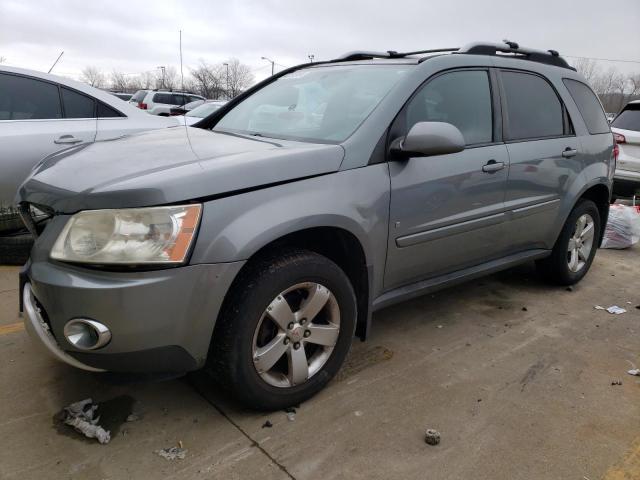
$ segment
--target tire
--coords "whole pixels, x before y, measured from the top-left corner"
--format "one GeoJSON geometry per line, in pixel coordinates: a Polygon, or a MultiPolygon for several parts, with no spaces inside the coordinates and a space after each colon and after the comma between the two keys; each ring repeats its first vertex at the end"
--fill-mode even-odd
{"type": "Polygon", "coordinates": [[[268,257],[249,265],[235,282],[224,304],[213,335],[208,361],[208,366],[216,382],[238,401],[249,408],[270,411],[296,405],[308,399],[322,389],[339,370],[350,348],[356,327],[357,310],[355,293],[347,276],[335,263],[325,257],[309,251],[296,251],[268,257]],[[268,345],[276,345],[278,361],[269,368],[270,362],[260,363],[260,352],[268,351],[268,345]],[[304,355],[304,361],[307,365],[307,379],[302,374],[300,354],[304,355]],[[296,321],[288,323],[292,311],[296,321]],[[322,337],[327,345],[316,344],[322,337]],[[330,334],[331,339],[324,338],[322,334],[330,334]],[[297,367],[291,368],[295,358],[297,367]],[[322,303],[322,308],[313,315],[322,303]],[[335,331],[336,320],[339,328],[335,331]]]}
{"type": "Polygon", "coordinates": [[[12,235],[0,236],[0,265],[24,265],[28,260],[34,241],[31,234],[18,234],[12,235]]]}
{"type": "Polygon", "coordinates": [[[587,273],[593,261],[599,244],[601,232],[601,221],[599,211],[595,203],[590,200],[582,199],[576,205],[567,219],[550,256],[537,262],[538,268],[548,282],[560,285],[573,285],[580,281],[587,273]],[[588,221],[584,233],[580,238],[583,246],[587,245],[588,231],[592,232],[590,249],[579,248],[575,249],[577,257],[572,256],[571,245],[576,245],[574,237],[578,227],[578,220],[583,218],[591,219],[592,223],[591,229],[588,228],[588,221]],[[575,257],[578,263],[572,262],[575,257]],[[570,244],[571,240],[575,243],[570,244]]]}

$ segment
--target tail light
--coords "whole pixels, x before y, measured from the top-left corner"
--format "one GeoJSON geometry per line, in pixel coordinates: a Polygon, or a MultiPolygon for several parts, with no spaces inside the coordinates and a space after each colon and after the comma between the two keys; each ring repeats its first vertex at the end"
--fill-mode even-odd
{"type": "Polygon", "coordinates": [[[619,161],[618,160],[619,152],[619,147],[617,143],[615,145],[614,143],[613,153],[613,157],[615,162],[619,161]]]}
{"type": "Polygon", "coordinates": [[[616,143],[619,144],[626,143],[626,139],[624,136],[624,135],[617,133],[613,133],[613,136],[616,143]]]}
{"type": "Polygon", "coordinates": [[[145,110],[147,109],[147,104],[145,103],[139,102],[138,104],[138,108],[145,110]]]}

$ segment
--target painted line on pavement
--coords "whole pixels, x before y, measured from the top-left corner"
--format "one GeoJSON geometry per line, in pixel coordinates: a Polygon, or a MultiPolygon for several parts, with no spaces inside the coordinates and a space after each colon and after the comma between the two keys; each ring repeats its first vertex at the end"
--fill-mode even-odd
{"type": "Polygon", "coordinates": [[[14,333],[24,330],[24,326],[23,322],[18,322],[12,324],[4,325],[0,326],[0,336],[3,335],[14,333]]]}

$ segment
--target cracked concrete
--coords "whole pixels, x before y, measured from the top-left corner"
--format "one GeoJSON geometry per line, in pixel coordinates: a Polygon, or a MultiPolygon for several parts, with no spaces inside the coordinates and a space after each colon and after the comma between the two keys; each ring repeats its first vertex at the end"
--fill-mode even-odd
{"type": "MultiPolygon", "coordinates": [[[[35,349],[21,328],[0,329],[0,437],[7,448],[0,450],[0,479],[60,478],[104,478],[345,479],[429,478],[434,479],[489,479],[640,478],[640,382],[626,373],[630,361],[640,365],[640,291],[637,287],[640,270],[640,247],[625,251],[600,251],[590,274],[572,292],[542,284],[528,265],[389,308],[375,315],[370,341],[355,343],[348,362],[328,388],[300,407],[292,423],[283,411],[266,414],[243,410],[221,396],[203,373],[161,383],[112,384],[101,377],[58,364],[35,349]],[[139,421],[122,424],[109,445],[88,442],[55,429],[53,417],[63,406],[88,396],[103,401],[122,395],[133,397],[139,421]],[[180,440],[188,451],[185,460],[166,461],[152,452],[177,445],[180,440]],[[437,447],[424,444],[424,431],[429,427],[440,431],[443,439],[437,447]],[[624,306],[629,313],[616,316],[592,308],[595,304],[624,306]],[[611,385],[613,380],[622,380],[622,385],[611,385]],[[268,419],[273,427],[262,428],[268,419]]],[[[0,327],[17,324],[17,268],[0,267],[0,327]]]]}

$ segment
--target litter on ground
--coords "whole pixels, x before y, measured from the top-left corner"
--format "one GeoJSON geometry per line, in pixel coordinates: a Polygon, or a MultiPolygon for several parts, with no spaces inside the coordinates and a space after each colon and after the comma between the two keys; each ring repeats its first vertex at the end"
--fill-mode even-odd
{"type": "Polygon", "coordinates": [[[427,429],[425,433],[425,442],[430,445],[438,445],[440,442],[441,437],[439,432],[437,430],[431,429],[427,429]]]}
{"type": "Polygon", "coordinates": [[[622,314],[627,312],[627,310],[623,308],[616,305],[612,305],[614,306],[611,306],[606,309],[608,313],[618,315],[618,314],[622,314]]]}
{"type": "Polygon", "coordinates": [[[110,439],[110,432],[105,430],[98,424],[100,417],[97,413],[99,406],[93,403],[92,398],[73,403],[63,409],[63,422],[89,438],[93,438],[97,439],[99,443],[104,444],[109,443],[110,439]]]}
{"type": "Polygon", "coordinates": [[[184,459],[188,450],[184,449],[180,447],[169,447],[171,448],[166,448],[154,451],[156,454],[168,460],[184,459]]]}
{"type": "Polygon", "coordinates": [[[628,370],[628,374],[636,376],[640,376],[640,369],[635,368],[635,369],[628,370]]]}

